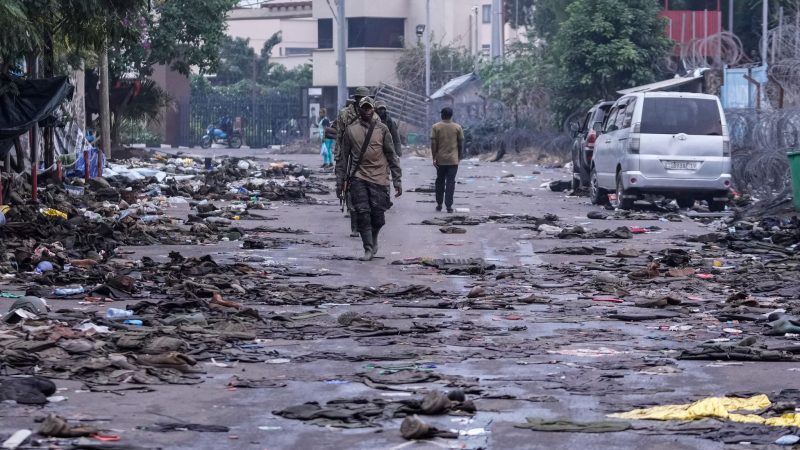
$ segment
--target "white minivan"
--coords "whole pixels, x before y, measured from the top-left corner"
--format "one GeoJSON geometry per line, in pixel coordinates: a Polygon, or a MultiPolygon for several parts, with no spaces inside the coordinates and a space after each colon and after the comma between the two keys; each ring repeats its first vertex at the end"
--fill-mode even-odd
{"type": "Polygon", "coordinates": [[[625,95],[615,102],[604,123],[601,135],[597,137],[590,175],[590,195],[593,204],[603,204],[609,201],[608,193],[614,193],[611,200],[614,206],[621,209],[630,209],[635,201],[650,193],[676,199],[681,208],[691,207],[696,200],[706,200],[711,211],[724,211],[731,185],[731,162],[730,143],[725,116],[718,98],[712,95],[680,92],[648,92],[625,95]]]}

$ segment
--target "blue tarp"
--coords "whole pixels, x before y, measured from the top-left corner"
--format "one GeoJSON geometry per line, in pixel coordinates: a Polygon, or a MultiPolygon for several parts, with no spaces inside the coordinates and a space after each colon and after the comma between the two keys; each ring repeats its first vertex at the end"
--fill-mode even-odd
{"type": "MultiPolygon", "coordinates": [[[[106,162],[104,154],[95,147],[90,147],[89,151],[90,167],[89,165],[90,177],[94,178],[98,176],[98,157],[102,158],[102,163],[104,167],[106,162]]],[[[83,152],[77,152],[77,159],[74,168],[66,173],[67,177],[84,177],[84,156],[83,152]]]]}

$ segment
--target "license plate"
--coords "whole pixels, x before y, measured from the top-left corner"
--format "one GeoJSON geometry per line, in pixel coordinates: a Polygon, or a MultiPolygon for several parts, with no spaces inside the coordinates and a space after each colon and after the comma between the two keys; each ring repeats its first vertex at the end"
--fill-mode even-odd
{"type": "Polygon", "coordinates": [[[666,170],[696,170],[699,166],[699,162],[693,161],[662,161],[663,164],[666,170]]]}

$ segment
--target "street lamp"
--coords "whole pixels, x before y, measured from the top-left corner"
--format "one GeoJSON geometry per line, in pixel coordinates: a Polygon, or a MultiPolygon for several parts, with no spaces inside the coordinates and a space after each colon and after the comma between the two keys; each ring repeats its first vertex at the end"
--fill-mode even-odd
{"type": "Polygon", "coordinates": [[[421,39],[424,34],[425,29],[425,25],[424,24],[420,24],[416,26],[416,35],[418,39],[418,46],[421,42],[421,39]]]}

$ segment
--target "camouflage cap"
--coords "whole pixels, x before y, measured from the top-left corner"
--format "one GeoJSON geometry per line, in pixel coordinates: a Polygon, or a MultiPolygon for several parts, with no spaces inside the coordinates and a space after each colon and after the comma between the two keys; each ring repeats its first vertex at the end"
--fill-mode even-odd
{"type": "Polygon", "coordinates": [[[375,103],[373,99],[368,96],[364,96],[360,101],[358,107],[362,108],[366,105],[371,105],[369,106],[375,107],[375,103]]]}
{"type": "Polygon", "coordinates": [[[378,109],[382,109],[380,108],[387,109],[388,109],[386,104],[385,102],[381,100],[377,100],[375,103],[375,108],[378,109]]]}
{"type": "Polygon", "coordinates": [[[361,86],[363,87],[357,87],[354,92],[354,97],[366,97],[371,95],[371,94],[370,90],[366,87],[361,86]]]}

